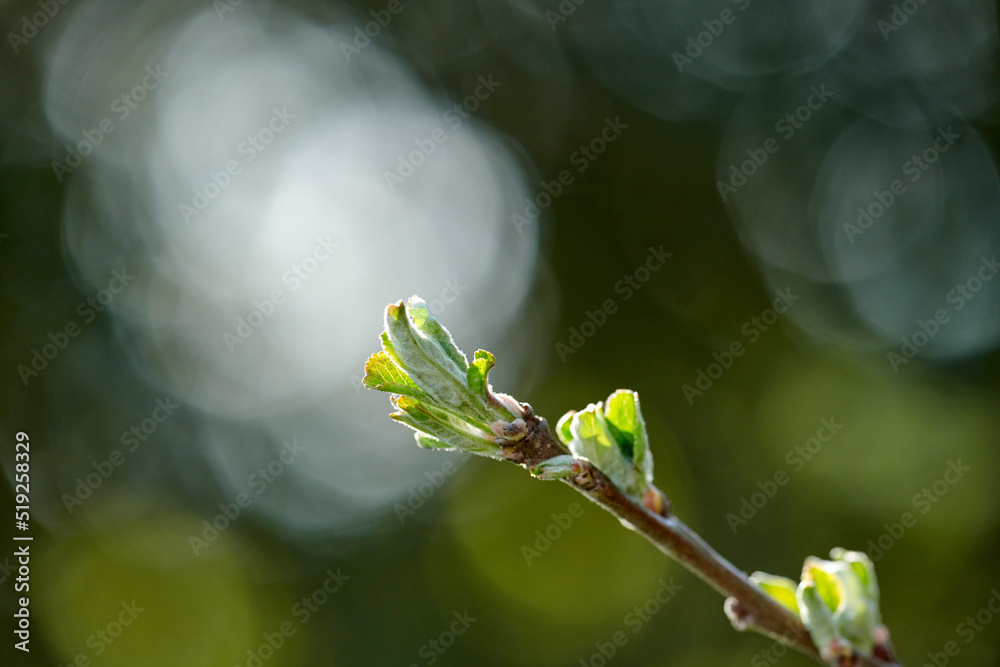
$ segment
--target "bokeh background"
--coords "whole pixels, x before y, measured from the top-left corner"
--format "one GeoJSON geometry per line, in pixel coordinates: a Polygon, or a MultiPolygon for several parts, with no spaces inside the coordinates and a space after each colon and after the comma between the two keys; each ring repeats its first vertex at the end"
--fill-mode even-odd
{"type": "MultiPolygon", "coordinates": [[[[7,0],[1,3],[0,301],[4,507],[14,507],[14,434],[31,439],[32,649],[27,656],[3,641],[4,664],[141,666],[530,665],[805,665],[764,638],[732,632],[715,593],[563,485],[538,483],[513,466],[418,450],[407,430],[390,422],[387,398],[360,388],[364,359],[376,349],[385,304],[420,293],[468,354],[481,346],[497,354],[493,383],[553,420],[625,386],[640,391],[661,486],[678,514],[741,568],[796,576],[804,557],[842,545],[876,556],[886,620],[906,664],[921,665],[955,641],[949,664],[1000,665],[1000,626],[987,606],[1000,586],[998,387],[1000,204],[996,5],[982,0],[818,1],[515,0],[267,1],[7,0]],[[681,587],[667,604],[648,604],[664,583],[681,587]],[[610,659],[600,655],[618,631],[628,639],[610,659]],[[842,425],[831,439],[822,419],[842,425]]],[[[0,552],[4,628],[15,609],[11,547],[0,552]]]]}

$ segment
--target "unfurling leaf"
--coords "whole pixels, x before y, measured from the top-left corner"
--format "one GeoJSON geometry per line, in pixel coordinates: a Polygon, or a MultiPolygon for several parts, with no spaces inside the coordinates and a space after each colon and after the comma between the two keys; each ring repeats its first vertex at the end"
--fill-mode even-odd
{"type": "MultiPolygon", "coordinates": [[[[873,564],[864,553],[834,548],[829,561],[810,556],[806,559],[795,596],[799,614],[803,623],[808,629],[823,658],[829,662],[853,659],[855,655],[872,656],[877,646],[888,634],[881,622],[878,587],[873,564]]],[[[768,587],[764,581],[755,580],[767,592],[784,604],[787,587],[783,583],[780,592],[768,587]]],[[[783,578],[765,575],[770,583],[783,578]]]]}
{"type": "Polygon", "coordinates": [[[761,572],[755,572],[748,578],[752,583],[756,584],[781,604],[798,616],[800,612],[797,601],[797,584],[793,580],[783,577],[771,575],[761,572]]]}
{"type": "Polygon", "coordinates": [[[371,355],[366,363],[363,383],[366,388],[389,392],[414,397],[426,397],[427,395],[414,383],[412,379],[399,369],[384,350],[371,355]]]}
{"type": "Polygon", "coordinates": [[[653,460],[649,450],[645,424],[641,414],[638,395],[631,390],[617,390],[603,403],[592,404],[580,411],[571,411],[564,415],[557,424],[556,434],[576,457],[588,460],[631,497],[641,501],[652,484],[653,476],[653,460]]]}
{"type": "Polygon", "coordinates": [[[433,316],[421,298],[414,296],[405,305],[401,302],[387,306],[385,316],[385,330],[381,336],[383,350],[372,355],[365,365],[364,387],[393,393],[394,419],[418,431],[418,445],[432,449],[454,449],[499,458],[505,445],[525,437],[526,426],[520,405],[507,395],[494,395],[486,377],[496,361],[491,353],[479,349],[470,365],[450,334],[433,316]]]}

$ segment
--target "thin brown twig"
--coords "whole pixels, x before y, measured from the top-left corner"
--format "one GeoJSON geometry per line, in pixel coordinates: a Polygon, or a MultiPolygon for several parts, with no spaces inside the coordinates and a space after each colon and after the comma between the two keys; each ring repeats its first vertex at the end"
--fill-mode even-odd
{"type": "MultiPolygon", "coordinates": [[[[826,664],[800,619],[748,579],[747,575],[721,556],[696,533],[670,512],[668,503],[662,503],[660,514],[623,493],[604,473],[588,463],[581,474],[562,480],[617,517],[727,598],[726,610],[738,630],[753,630],[782,642],[821,663],[826,664]]],[[[545,420],[534,415],[529,405],[523,404],[528,431],[524,438],[505,447],[504,454],[506,459],[529,469],[556,456],[569,454],[568,449],[554,438],[545,420]]],[[[850,667],[902,667],[896,662],[878,661],[857,655],[850,667]]]]}

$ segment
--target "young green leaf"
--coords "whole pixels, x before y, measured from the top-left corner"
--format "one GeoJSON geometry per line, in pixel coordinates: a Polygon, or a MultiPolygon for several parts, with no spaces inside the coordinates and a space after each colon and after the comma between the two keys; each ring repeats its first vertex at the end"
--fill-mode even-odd
{"type": "MultiPolygon", "coordinates": [[[[398,366],[405,371],[422,390],[440,402],[455,407],[463,407],[472,411],[480,418],[489,418],[489,413],[468,387],[467,374],[467,362],[460,366],[443,348],[439,339],[432,340],[414,326],[406,305],[399,303],[386,307],[385,325],[390,345],[386,352],[394,356],[398,366]]],[[[429,313],[421,320],[426,329],[429,313]]],[[[409,301],[423,303],[418,298],[414,297],[409,301]]]]}
{"type": "Polygon", "coordinates": [[[752,583],[756,584],[781,604],[798,616],[799,610],[797,599],[797,583],[790,579],[761,572],[755,572],[748,578],[752,583]]]}
{"type": "Polygon", "coordinates": [[[414,325],[428,340],[433,342],[454,364],[461,373],[468,367],[468,362],[465,356],[457,346],[449,332],[436,320],[423,300],[415,295],[408,300],[407,308],[414,325]]]}
{"type": "Polygon", "coordinates": [[[559,439],[565,446],[569,447],[573,439],[571,428],[572,420],[577,411],[569,411],[562,416],[557,423],[556,430],[556,434],[559,439]]]}
{"type": "Polygon", "coordinates": [[[390,417],[455,449],[499,458],[502,449],[486,435],[451,420],[442,420],[440,412],[405,396],[394,397],[393,404],[399,410],[390,415],[390,417]]]}
{"type": "Polygon", "coordinates": [[[417,443],[421,448],[451,451],[455,451],[455,448],[447,443],[430,436],[418,432],[414,434],[417,443]]]}
{"type": "Polygon", "coordinates": [[[810,556],[806,561],[803,579],[809,578],[814,582],[817,592],[832,612],[836,612],[842,604],[844,593],[843,583],[823,566],[823,561],[810,556]]]}
{"type": "Polygon", "coordinates": [[[873,566],[865,554],[836,549],[830,553],[834,560],[823,560],[812,556],[806,559],[797,596],[803,622],[809,630],[815,642],[827,658],[851,655],[856,652],[871,657],[881,626],[879,604],[873,566]]]}
{"type": "Polygon", "coordinates": [[[386,392],[421,398],[429,398],[393,361],[384,350],[371,355],[365,365],[365,375],[363,379],[363,385],[368,388],[386,392]]]}
{"type": "Polygon", "coordinates": [[[610,428],[626,457],[632,460],[635,466],[644,477],[647,483],[653,483],[653,460],[649,449],[645,423],[641,413],[638,393],[628,390],[618,390],[609,397],[606,404],[606,417],[610,428]]]}
{"type": "Polygon", "coordinates": [[[470,389],[475,393],[485,399],[489,400],[489,394],[488,373],[495,364],[495,358],[490,352],[483,350],[476,350],[473,361],[469,366],[467,373],[467,379],[470,389]]]}

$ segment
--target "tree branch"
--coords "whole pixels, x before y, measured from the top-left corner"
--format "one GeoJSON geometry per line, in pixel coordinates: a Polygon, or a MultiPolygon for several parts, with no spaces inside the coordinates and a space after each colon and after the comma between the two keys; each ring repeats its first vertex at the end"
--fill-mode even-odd
{"type": "MultiPolygon", "coordinates": [[[[582,473],[562,480],[607,510],[727,598],[726,611],[737,630],[754,630],[783,643],[826,665],[807,630],[798,617],[749,580],[746,574],[720,555],[696,533],[671,513],[667,502],[640,503],[627,496],[603,472],[585,461],[582,473]]],[[[545,419],[535,416],[528,404],[522,404],[527,426],[527,437],[503,447],[504,459],[529,469],[555,457],[569,454],[569,450],[554,438],[545,419]]],[[[885,661],[873,661],[858,655],[852,662],[842,662],[836,667],[901,667],[888,653],[885,661]]]]}

